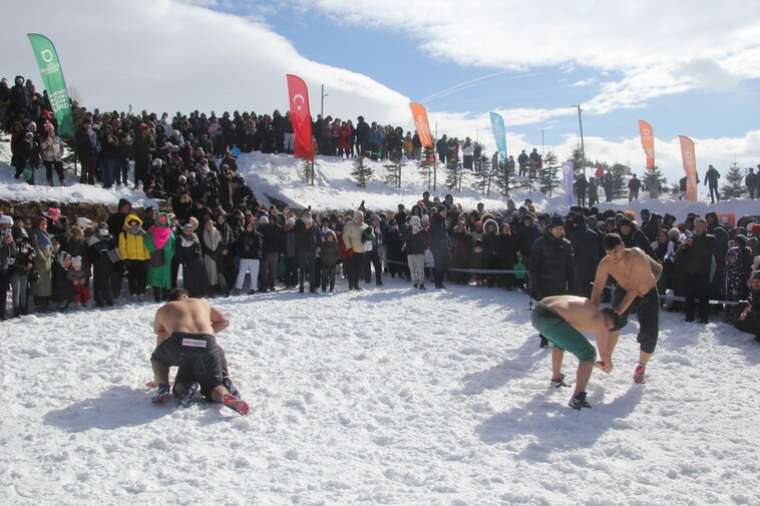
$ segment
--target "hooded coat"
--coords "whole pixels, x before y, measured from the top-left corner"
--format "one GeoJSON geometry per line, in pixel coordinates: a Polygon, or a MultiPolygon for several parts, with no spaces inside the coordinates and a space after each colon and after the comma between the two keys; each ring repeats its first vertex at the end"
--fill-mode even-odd
{"type": "MultiPolygon", "coordinates": [[[[175,239],[174,235],[170,230],[167,241],[159,247],[156,245],[158,228],[163,228],[158,222],[151,227],[146,236],[145,241],[145,245],[149,253],[152,255],[159,250],[163,251],[164,260],[162,266],[150,266],[148,270],[147,281],[147,285],[156,288],[171,289],[171,265],[175,252],[175,239]]],[[[167,218],[166,228],[171,228],[167,218]]]]}

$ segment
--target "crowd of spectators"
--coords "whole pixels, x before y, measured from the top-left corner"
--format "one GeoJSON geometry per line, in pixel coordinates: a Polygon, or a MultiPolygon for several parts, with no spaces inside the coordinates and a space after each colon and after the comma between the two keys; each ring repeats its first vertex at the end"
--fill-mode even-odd
{"type": "MultiPolygon", "coordinates": [[[[597,264],[603,256],[602,237],[609,233],[619,233],[627,247],[639,247],[665,267],[659,288],[671,310],[684,309],[686,320],[706,323],[719,306],[725,319],[758,337],[760,332],[760,296],[760,225],[757,217],[743,217],[734,224],[727,217],[690,215],[679,224],[675,217],[642,211],[639,217],[586,205],[572,208],[566,217],[539,213],[528,199],[519,207],[510,199],[505,209],[465,209],[449,194],[441,200],[426,193],[408,209],[401,203],[395,211],[360,209],[349,212],[315,213],[274,206],[263,208],[237,172],[235,151],[291,152],[293,141],[288,115],[259,116],[254,113],[169,115],[90,112],[73,103],[77,133],[73,143],[82,167],[80,181],[93,184],[97,178],[105,187],[128,184],[130,160],[134,161],[133,184],[152,197],[167,200],[166,208],[135,210],[125,199],[105,222],[94,223],[84,217],[70,221],[54,206],[41,216],[0,215],[0,317],[5,318],[7,291],[11,292],[13,317],[33,311],[64,311],[77,306],[110,306],[119,301],[143,301],[151,291],[154,301],[163,301],[171,288],[182,285],[194,296],[224,296],[298,288],[300,292],[332,292],[343,278],[351,291],[382,284],[387,277],[407,279],[416,290],[426,290],[428,279],[440,290],[445,282],[527,290],[536,299],[563,293],[589,295],[597,264]],[[708,304],[709,299],[720,299],[722,306],[708,304]]],[[[29,82],[18,76],[13,88],[0,85],[3,123],[12,132],[13,162],[18,178],[35,162],[43,162],[49,184],[55,175],[63,181],[62,147],[45,94],[39,95],[29,82]]],[[[398,148],[420,158],[419,139],[397,128],[369,125],[360,117],[357,125],[327,117],[315,122],[315,141],[321,153],[349,157],[363,152],[382,159],[398,148]]],[[[461,151],[466,165],[478,159],[477,143],[442,138],[435,149],[444,164],[461,151]]],[[[517,165],[524,178],[540,168],[540,154],[520,154],[517,165]]]]}

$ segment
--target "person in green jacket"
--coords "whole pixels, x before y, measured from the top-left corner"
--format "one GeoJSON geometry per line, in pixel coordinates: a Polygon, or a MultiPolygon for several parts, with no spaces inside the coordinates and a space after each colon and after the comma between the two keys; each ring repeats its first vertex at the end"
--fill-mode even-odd
{"type": "Polygon", "coordinates": [[[171,228],[171,223],[166,213],[160,213],[155,224],[150,227],[145,239],[145,245],[150,254],[149,267],[147,277],[147,285],[153,288],[155,301],[159,302],[165,298],[171,288],[171,267],[175,249],[175,238],[171,228]]]}

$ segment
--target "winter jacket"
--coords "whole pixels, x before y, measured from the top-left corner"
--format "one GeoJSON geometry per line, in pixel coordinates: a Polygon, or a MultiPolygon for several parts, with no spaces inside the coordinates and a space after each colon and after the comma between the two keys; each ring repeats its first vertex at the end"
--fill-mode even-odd
{"type": "Polygon", "coordinates": [[[337,240],[328,241],[326,240],[321,243],[320,250],[320,257],[322,264],[328,266],[332,266],[336,265],[339,259],[340,255],[339,246],[337,240]]]}
{"type": "Polygon", "coordinates": [[[626,248],[630,248],[637,247],[643,250],[648,255],[653,258],[655,258],[655,254],[647,237],[642,231],[635,227],[631,227],[631,232],[627,235],[625,235],[621,232],[619,232],[626,248]]]}
{"type": "Polygon", "coordinates": [[[273,253],[278,253],[283,250],[284,233],[283,229],[272,223],[268,223],[268,224],[261,226],[259,230],[263,238],[263,250],[264,254],[273,253]]]}
{"type": "Polygon", "coordinates": [[[60,162],[63,154],[63,144],[58,136],[54,134],[50,134],[40,141],[40,145],[41,157],[44,162],[60,162]]]}
{"type": "Polygon", "coordinates": [[[307,228],[303,220],[298,219],[294,228],[296,255],[309,255],[316,256],[317,240],[317,229],[313,225],[307,228]]]}
{"type": "Polygon", "coordinates": [[[244,232],[238,239],[235,244],[236,251],[241,259],[261,259],[262,254],[263,238],[259,232],[244,232]]]}
{"type": "Polygon", "coordinates": [[[571,242],[564,238],[557,239],[548,230],[532,247],[529,265],[530,283],[535,296],[539,300],[547,296],[565,294],[575,286],[575,270],[573,249],[571,242]]]}
{"type": "Polygon", "coordinates": [[[116,247],[114,239],[109,235],[104,236],[98,235],[93,235],[88,240],[88,257],[93,267],[94,274],[96,279],[102,275],[110,275],[113,269],[113,263],[108,253],[116,247]]]}
{"type": "Polygon", "coordinates": [[[694,235],[692,244],[681,249],[677,256],[676,263],[682,263],[685,275],[690,276],[697,276],[703,278],[708,278],[711,270],[711,265],[716,245],[716,241],[713,235],[705,233],[699,236],[694,235]]]}
{"type": "Polygon", "coordinates": [[[183,234],[175,241],[176,253],[176,257],[183,267],[183,285],[190,293],[190,297],[201,297],[205,295],[208,290],[208,281],[207,274],[202,261],[202,247],[197,236],[194,232],[190,238],[183,234]]]}
{"type": "MultiPolygon", "coordinates": [[[[147,278],[147,282],[148,286],[167,289],[171,289],[171,265],[175,250],[175,238],[172,232],[163,247],[158,249],[154,242],[154,237],[151,228],[145,236],[145,246],[150,254],[159,249],[163,250],[164,260],[163,264],[157,267],[149,266],[147,278]]],[[[205,269],[201,269],[203,270],[205,274],[205,269]]]]}
{"type": "Polygon", "coordinates": [[[363,253],[362,236],[364,230],[370,226],[365,223],[359,225],[353,220],[346,222],[343,229],[342,238],[347,250],[351,250],[355,253],[363,253]]]}
{"type": "Polygon", "coordinates": [[[405,235],[405,250],[408,255],[417,255],[424,254],[428,245],[425,231],[421,230],[416,233],[412,233],[412,227],[408,226],[405,235]]]}
{"type": "Polygon", "coordinates": [[[53,250],[49,235],[38,229],[32,231],[31,236],[31,243],[35,249],[34,271],[39,274],[39,279],[33,284],[33,295],[37,297],[50,297],[52,294],[52,285],[51,270],[54,262],[53,255],[53,250]]]}
{"type": "Polygon", "coordinates": [[[574,293],[581,295],[589,294],[592,288],[590,283],[594,280],[597,267],[602,257],[602,250],[601,239],[598,233],[592,230],[588,229],[585,222],[577,225],[568,236],[573,249],[575,269],[574,273],[575,279],[574,293]]]}
{"type": "MultiPolygon", "coordinates": [[[[145,245],[146,232],[140,227],[135,232],[125,224],[125,229],[118,235],[118,249],[122,260],[129,260],[142,261],[149,260],[150,256],[149,252],[145,245]]],[[[136,219],[142,226],[142,221],[135,215],[129,215],[127,222],[136,219]]]]}
{"type": "Polygon", "coordinates": [[[433,250],[448,251],[449,245],[448,230],[447,232],[446,220],[438,213],[437,213],[430,218],[431,238],[431,249],[433,250]]]}

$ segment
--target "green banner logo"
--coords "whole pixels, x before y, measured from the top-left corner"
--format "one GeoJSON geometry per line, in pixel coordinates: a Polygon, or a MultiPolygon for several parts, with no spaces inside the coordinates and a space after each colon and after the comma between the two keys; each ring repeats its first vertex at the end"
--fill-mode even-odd
{"type": "Polygon", "coordinates": [[[60,137],[74,137],[75,129],[72,117],[69,99],[59,59],[53,43],[45,36],[38,34],[28,34],[39,68],[44,87],[47,91],[48,95],[58,127],[60,137]]]}

